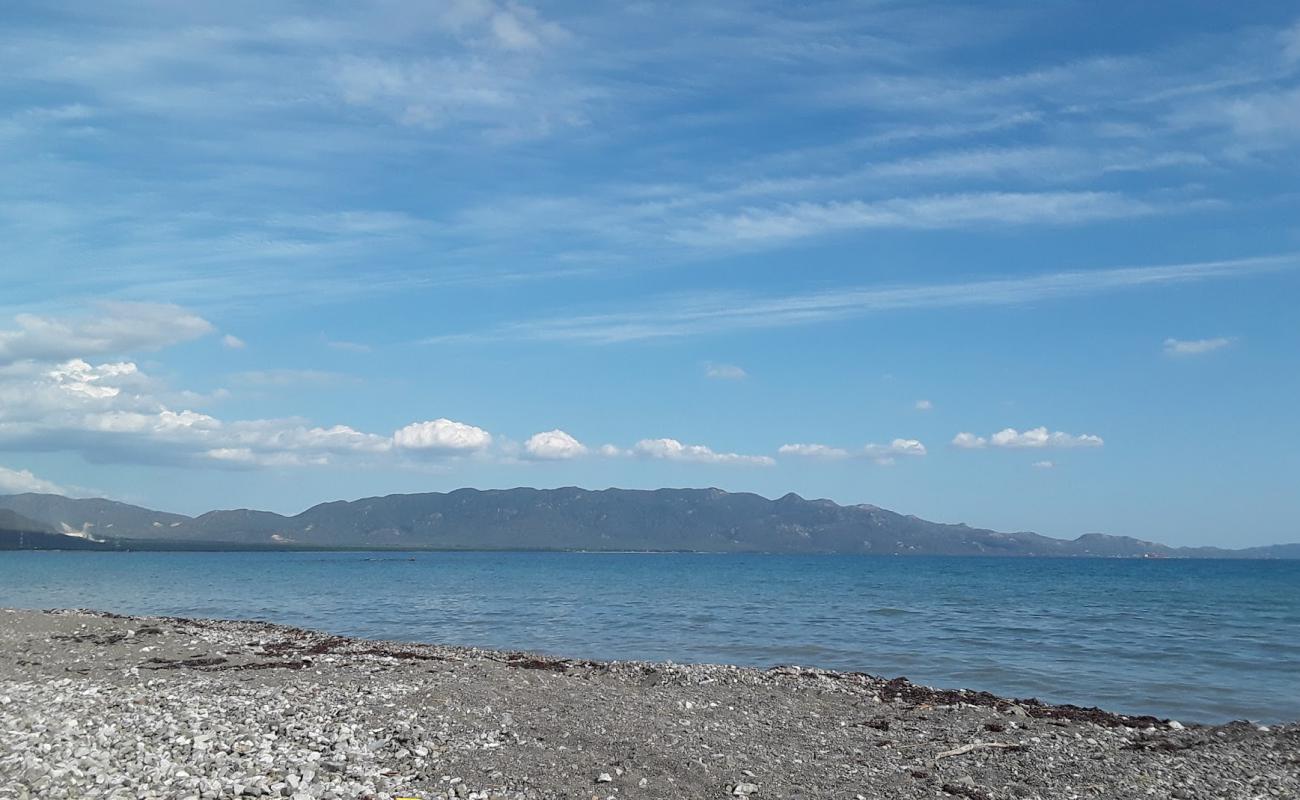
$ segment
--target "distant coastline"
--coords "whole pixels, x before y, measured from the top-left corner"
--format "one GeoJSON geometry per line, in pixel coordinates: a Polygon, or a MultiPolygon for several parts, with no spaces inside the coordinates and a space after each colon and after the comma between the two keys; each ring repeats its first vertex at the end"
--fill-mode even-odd
{"type": "Polygon", "coordinates": [[[1091,533],[1067,541],[1030,532],[1002,532],[959,524],[937,523],[866,504],[847,505],[790,494],[776,499],[715,489],[595,490],[570,487],[546,490],[525,488],[397,495],[324,503],[292,516],[248,509],[213,511],[192,517],[101,499],[81,499],[34,493],[0,496],[0,550],[175,551],[327,551],[460,552],[467,551],[836,554],[1043,557],[1298,559],[1300,543],[1247,548],[1177,547],[1130,537],[1091,533]]]}

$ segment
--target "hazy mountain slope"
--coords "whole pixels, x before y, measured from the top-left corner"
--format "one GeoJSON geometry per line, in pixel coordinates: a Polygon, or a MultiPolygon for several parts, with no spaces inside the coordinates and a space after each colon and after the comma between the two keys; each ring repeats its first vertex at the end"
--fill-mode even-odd
{"type": "Polygon", "coordinates": [[[76,537],[56,533],[46,524],[26,517],[6,508],[0,508],[0,550],[35,549],[96,549],[95,543],[76,537]]]}
{"type": "Polygon", "coordinates": [[[152,538],[159,537],[174,538],[168,533],[190,519],[182,515],[161,512],[101,498],[87,499],[75,499],[52,494],[27,493],[0,497],[0,508],[8,509],[45,524],[55,532],[88,534],[97,538],[126,537],[152,538]]]}
{"type": "Polygon", "coordinates": [[[1088,534],[1073,540],[1055,539],[1028,532],[1010,533],[932,522],[868,505],[842,506],[827,500],[807,500],[791,493],[774,501],[750,493],[730,493],[715,489],[606,490],[592,491],[569,487],[558,489],[458,490],[448,493],[405,494],[320,504],[292,517],[254,510],[214,511],[192,518],[101,500],[72,500],[50,495],[0,496],[0,508],[10,508],[61,530],[92,530],[99,536],[190,542],[223,542],[264,546],[590,549],[597,550],[687,550],[721,552],[751,552],[1140,557],[1145,556],[1220,557],[1300,557],[1300,544],[1232,551],[1211,548],[1177,549],[1128,537],[1088,534]]]}
{"type": "Polygon", "coordinates": [[[16,532],[31,532],[52,533],[50,526],[22,515],[8,508],[0,508],[0,530],[16,532]]]}

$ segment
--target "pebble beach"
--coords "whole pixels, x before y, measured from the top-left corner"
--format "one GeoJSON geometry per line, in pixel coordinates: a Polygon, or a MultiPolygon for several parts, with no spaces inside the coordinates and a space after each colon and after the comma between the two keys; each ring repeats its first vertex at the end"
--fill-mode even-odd
{"type": "Polygon", "coordinates": [[[1287,798],[1300,797],[1300,724],[1263,726],[1245,721],[1213,726],[997,697],[977,691],[934,689],[895,679],[790,666],[763,670],[728,666],[567,660],[537,654],[354,639],[264,623],[121,616],[83,611],[44,612],[0,610],[0,798],[189,798],[282,797],[300,800],[431,798],[846,798],[1287,798]]]}

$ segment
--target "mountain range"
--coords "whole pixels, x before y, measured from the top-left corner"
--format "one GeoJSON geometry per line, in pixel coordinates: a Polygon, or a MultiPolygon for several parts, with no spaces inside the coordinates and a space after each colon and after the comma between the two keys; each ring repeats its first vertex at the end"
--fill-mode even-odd
{"type": "Polygon", "coordinates": [[[592,490],[569,487],[556,489],[457,490],[447,493],[402,494],[320,504],[292,517],[248,509],[213,511],[192,518],[104,499],[76,499],[50,494],[0,495],[0,549],[287,549],[310,548],[500,549],[890,554],[899,555],[1300,558],[1300,543],[1233,550],[1207,547],[1177,548],[1128,537],[1089,533],[1068,541],[1028,532],[1005,533],[958,524],[936,523],[869,505],[844,505],[789,494],[774,500],[747,493],[731,493],[716,489],[592,490]]]}

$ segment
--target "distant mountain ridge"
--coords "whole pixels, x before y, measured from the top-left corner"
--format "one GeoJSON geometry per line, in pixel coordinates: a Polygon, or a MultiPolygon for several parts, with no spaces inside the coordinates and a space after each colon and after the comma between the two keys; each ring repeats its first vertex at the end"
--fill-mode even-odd
{"type": "Polygon", "coordinates": [[[102,540],[107,547],[170,542],[189,550],[198,545],[269,547],[603,550],[1024,556],[1300,558],[1300,543],[1233,550],[1214,548],[1177,548],[1127,537],[1090,533],[1069,541],[1027,532],[1005,533],[958,524],[936,523],[869,505],[842,506],[828,500],[808,500],[792,493],[775,500],[748,493],[731,493],[716,489],[592,490],[570,487],[555,489],[458,490],[447,493],[402,494],[320,504],[292,517],[248,509],[212,511],[193,518],[102,499],[74,499],[48,494],[0,495],[0,507],[55,535],[83,542],[102,540]]]}

